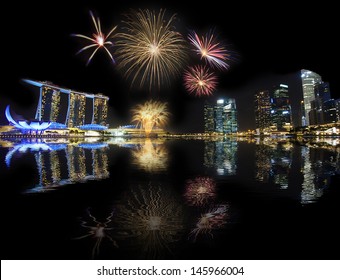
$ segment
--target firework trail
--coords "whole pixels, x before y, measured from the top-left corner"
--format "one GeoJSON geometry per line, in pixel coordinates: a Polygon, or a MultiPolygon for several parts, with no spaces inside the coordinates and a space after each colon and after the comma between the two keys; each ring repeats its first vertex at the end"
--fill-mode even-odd
{"type": "Polygon", "coordinates": [[[187,91],[191,94],[193,94],[197,96],[207,96],[212,95],[213,91],[216,89],[217,83],[217,79],[216,75],[212,72],[210,72],[208,68],[205,66],[198,65],[198,66],[189,67],[184,73],[184,85],[187,91]]]}
{"type": "Polygon", "coordinates": [[[100,48],[103,48],[109,56],[113,63],[114,61],[115,63],[114,59],[107,46],[112,46],[113,44],[112,42],[108,40],[112,33],[116,30],[117,26],[115,26],[111,29],[107,35],[104,34],[101,29],[101,25],[99,17],[95,18],[92,12],[90,10],[90,14],[95,30],[96,34],[95,32],[91,37],[85,35],[79,34],[71,34],[71,36],[77,37],[85,39],[90,43],[84,47],[77,52],[77,54],[78,54],[86,50],[93,48],[95,48],[89,58],[86,64],[87,65],[88,65],[96,53],[100,48]]]}
{"type": "Polygon", "coordinates": [[[174,14],[168,20],[165,15],[165,10],[160,10],[158,13],[154,11],[140,9],[136,11],[132,10],[130,14],[127,14],[122,28],[124,32],[117,34],[117,40],[116,44],[117,48],[116,52],[118,67],[124,71],[126,78],[132,78],[131,86],[137,83],[142,87],[148,83],[150,90],[157,86],[159,88],[165,83],[170,84],[171,79],[180,74],[183,65],[187,56],[187,51],[186,42],[180,33],[174,31],[173,23],[176,19],[174,14]]]}
{"type": "Polygon", "coordinates": [[[229,69],[229,64],[226,62],[230,59],[230,54],[225,47],[218,41],[216,36],[213,31],[209,31],[205,36],[199,36],[196,32],[192,31],[188,36],[189,41],[195,47],[195,52],[201,56],[201,59],[205,59],[211,66],[221,70],[229,69]]]}

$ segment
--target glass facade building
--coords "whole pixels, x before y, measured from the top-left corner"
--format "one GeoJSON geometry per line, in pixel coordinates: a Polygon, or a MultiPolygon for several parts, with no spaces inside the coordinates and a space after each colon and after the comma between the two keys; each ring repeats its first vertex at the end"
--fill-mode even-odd
{"type": "Polygon", "coordinates": [[[292,127],[292,115],[291,108],[288,91],[288,86],[283,84],[278,85],[280,86],[275,87],[273,91],[272,106],[271,113],[272,125],[279,131],[288,130],[288,128],[292,127]]]}
{"type": "Polygon", "coordinates": [[[227,134],[235,133],[238,131],[237,114],[236,103],[235,99],[229,98],[222,99],[218,99],[215,104],[210,103],[206,103],[204,107],[204,114],[205,132],[207,133],[214,132],[218,133],[227,134]]]}
{"type": "Polygon", "coordinates": [[[310,125],[310,122],[309,113],[311,110],[311,103],[315,98],[315,85],[322,83],[322,79],[320,75],[316,73],[309,70],[302,69],[301,72],[302,87],[303,95],[303,99],[304,113],[302,116],[302,126],[306,126],[310,125]]]}
{"type": "Polygon", "coordinates": [[[270,94],[268,90],[261,90],[263,91],[259,91],[255,94],[254,101],[255,121],[256,129],[259,129],[260,132],[262,132],[270,127],[271,123],[271,101],[270,94]]]}

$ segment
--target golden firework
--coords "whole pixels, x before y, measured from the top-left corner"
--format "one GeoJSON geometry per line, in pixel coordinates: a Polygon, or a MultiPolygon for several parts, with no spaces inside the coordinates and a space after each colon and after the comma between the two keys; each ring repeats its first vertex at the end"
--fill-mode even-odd
{"type": "Polygon", "coordinates": [[[132,77],[132,84],[139,83],[140,88],[149,83],[150,90],[156,86],[159,88],[165,83],[169,84],[170,80],[175,76],[180,74],[187,56],[187,49],[186,42],[182,35],[176,31],[173,25],[176,15],[172,15],[168,20],[164,10],[160,10],[159,12],[139,9],[126,15],[126,20],[122,21],[123,26],[122,28],[123,32],[117,34],[117,40],[115,44],[117,48],[116,55],[119,68],[123,70],[127,78],[132,77]]]}

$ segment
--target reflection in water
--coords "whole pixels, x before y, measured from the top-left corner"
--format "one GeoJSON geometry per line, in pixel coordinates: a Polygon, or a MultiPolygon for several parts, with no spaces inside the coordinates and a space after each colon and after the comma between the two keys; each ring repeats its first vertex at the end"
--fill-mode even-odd
{"type": "Polygon", "coordinates": [[[235,175],[237,167],[236,160],[236,155],[238,147],[237,141],[235,139],[231,139],[227,138],[222,141],[205,141],[204,156],[204,165],[209,168],[213,167],[216,169],[217,175],[235,175]]]}
{"type": "Polygon", "coordinates": [[[186,187],[184,196],[189,205],[196,206],[201,206],[205,205],[209,203],[215,198],[216,194],[216,184],[214,180],[212,178],[208,177],[195,177],[197,178],[187,180],[186,183],[186,187]]]}
{"type": "Polygon", "coordinates": [[[104,222],[98,221],[96,217],[94,217],[90,212],[88,208],[87,210],[88,218],[91,221],[81,220],[81,227],[87,229],[87,233],[86,234],[79,237],[73,238],[76,240],[82,239],[87,237],[91,237],[95,239],[95,243],[93,248],[92,251],[92,258],[94,259],[96,255],[99,255],[100,250],[100,246],[104,238],[106,238],[110,241],[113,246],[118,247],[118,246],[115,240],[114,241],[108,232],[114,228],[110,227],[109,226],[112,221],[113,213],[112,211],[108,217],[107,216],[104,222]]]}
{"type": "Polygon", "coordinates": [[[164,144],[155,142],[148,138],[146,138],[144,143],[140,143],[136,145],[134,150],[132,150],[133,162],[134,164],[138,165],[141,169],[151,173],[157,171],[163,171],[167,169],[168,163],[168,152],[164,144]]]}
{"type": "Polygon", "coordinates": [[[165,255],[171,253],[171,244],[178,240],[183,230],[183,211],[180,203],[172,193],[171,188],[167,188],[159,185],[157,186],[150,184],[147,186],[141,186],[128,192],[126,197],[121,200],[117,206],[117,226],[120,230],[119,236],[124,239],[127,239],[132,246],[137,248],[142,257],[154,259],[161,258],[165,255]]]}
{"type": "Polygon", "coordinates": [[[108,144],[100,142],[101,143],[60,143],[42,142],[41,139],[37,139],[37,142],[23,143],[16,144],[10,149],[6,155],[5,160],[7,166],[11,168],[11,163],[17,153],[22,154],[28,154],[32,153],[34,155],[36,167],[38,175],[38,181],[34,188],[29,189],[27,192],[38,192],[50,190],[58,186],[69,184],[85,182],[89,180],[97,180],[109,177],[107,152],[108,144]]]}
{"type": "Polygon", "coordinates": [[[326,149],[322,149],[305,146],[301,148],[301,152],[302,162],[301,171],[303,175],[303,179],[301,195],[301,203],[304,204],[312,203],[318,200],[322,196],[324,191],[330,184],[331,176],[339,172],[339,148],[336,149],[336,154],[331,153],[326,149]]]}
{"type": "Polygon", "coordinates": [[[256,143],[255,156],[255,179],[260,182],[267,183],[271,181],[276,184],[280,186],[281,189],[287,189],[290,170],[292,162],[292,154],[293,144],[288,141],[278,141],[270,138],[262,139],[256,143]]]}
{"type": "Polygon", "coordinates": [[[191,231],[189,235],[189,239],[193,238],[194,243],[195,241],[196,243],[198,236],[207,236],[213,239],[213,235],[212,231],[221,228],[225,225],[227,221],[228,215],[227,216],[228,206],[225,204],[221,204],[223,205],[219,205],[213,209],[201,215],[196,224],[196,227],[191,231]]]}
{"type": "Polygon", "coordinates": [[[293,182],[295,178],[291,174],[293,162],[301,167],[299,171],[303,178],[301,189],[301,204],[306,204],[315,202],[323,195],[324,189],[330,185],[331,176],[339,173],[339,160],[340,154],[339,143],[339,139],[314,139],[299,141],[299,145],[294,146],[293,142],[288,139],[281,140],[269,138],[257,139],[255,151],[255,180],[265,183],[274,183],[279,185],[281,189],[287,189],[289,186],[289,181],[293,182]],[[293,152],[295,148],[300,156],[293,158],[293,152]]]}

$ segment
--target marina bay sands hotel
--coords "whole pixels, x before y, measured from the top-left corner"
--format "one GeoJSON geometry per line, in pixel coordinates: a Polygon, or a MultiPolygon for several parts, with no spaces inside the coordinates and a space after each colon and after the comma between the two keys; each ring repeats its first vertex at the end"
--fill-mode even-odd
{"type": "Polygon", "coordinates": [[[93,94],[82,92],[78,92],[74,90],[64,88],[57,86],[50,82],[41,82],[25,79],[23,81],[39,88],[40,90],[39,99],[35,115],[35,119],[40,122],[45,121],[51,122],[51,126],[48,128],[75,128],[86,129],[103,130],[108,128],[107,122],[108,104],[109,97],[101,94],[93,94]]]}

